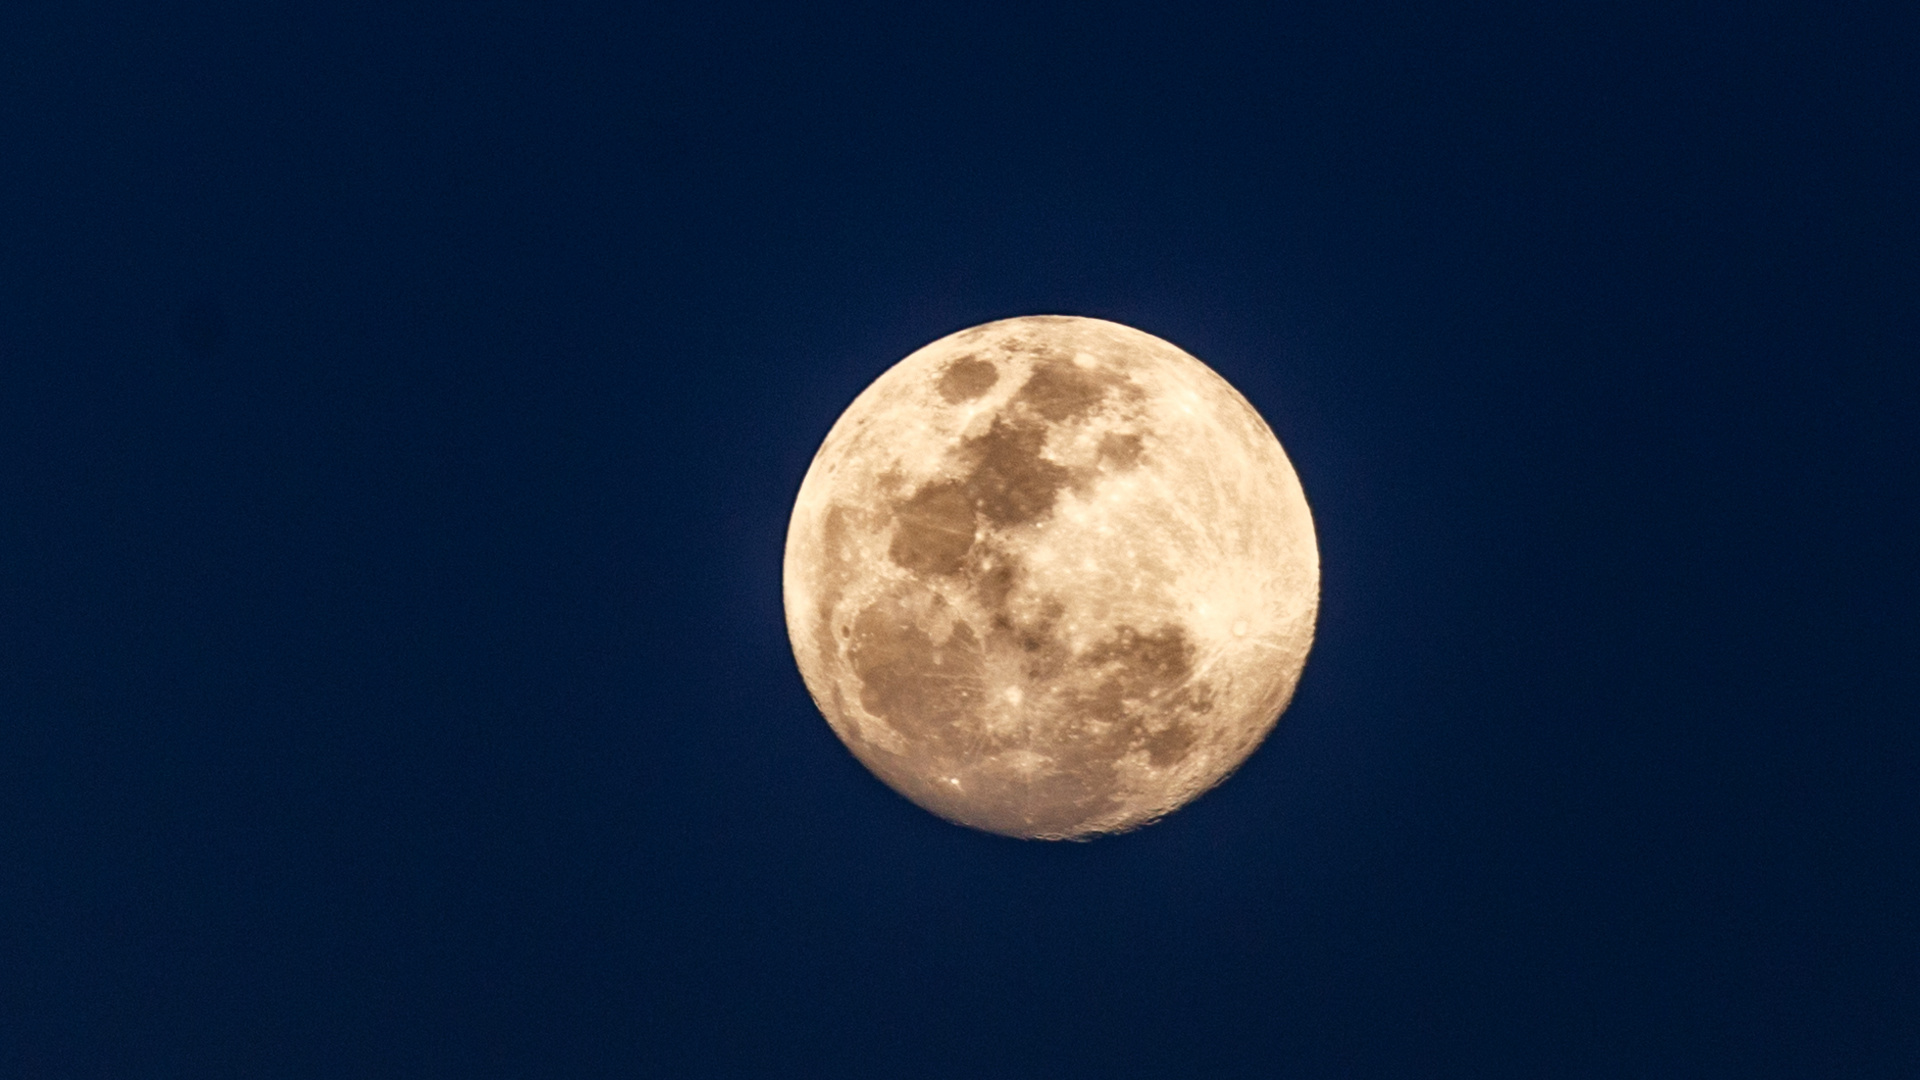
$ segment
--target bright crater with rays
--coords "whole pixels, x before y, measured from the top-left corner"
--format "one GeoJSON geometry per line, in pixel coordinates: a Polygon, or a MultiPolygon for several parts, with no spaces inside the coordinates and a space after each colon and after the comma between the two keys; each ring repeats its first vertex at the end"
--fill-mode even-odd
{"type": "Polygon", "coordinates": [[[933,342],[888,370],[853,402],[828,434],[802,484],[789,526],[783,580],[789,636],[808,689],[838,736],[883,781],[924,808],[958,823],[1018,837],[1073,838],[1131,829],[1172,811],[1224,779],[1259,745],[1292,695],[1311,645],[1318,598],[1318,554],[1309,510],[1294,470],[1270,429],[1240,394],[1204,364],[1159,338],[1104,320],[1042,315],[981,325],[933,342]]]}

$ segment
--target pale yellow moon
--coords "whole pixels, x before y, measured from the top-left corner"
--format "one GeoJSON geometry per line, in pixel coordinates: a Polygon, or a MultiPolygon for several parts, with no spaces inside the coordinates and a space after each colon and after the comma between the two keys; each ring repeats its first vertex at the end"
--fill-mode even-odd
{"type": "Polygon", "coordinates": [[[1223,780],[1260,744],[1292,696],[1313,639],[1320,567],[1310,511],[1295,472],[1274,434],[1249,403],[1213,370],[1168,342],[1117,323],[1080,317],[1034,316],[983,324],[926,345],[881,375],[844,411],[817,453],[796,497],[784,555],[784,604],[792,647],[809,691],[837,735],[868,768],[906,798],[954,822],[1014,837],[1061,839],[1128,830],[1166,815],[1223,780]]]}

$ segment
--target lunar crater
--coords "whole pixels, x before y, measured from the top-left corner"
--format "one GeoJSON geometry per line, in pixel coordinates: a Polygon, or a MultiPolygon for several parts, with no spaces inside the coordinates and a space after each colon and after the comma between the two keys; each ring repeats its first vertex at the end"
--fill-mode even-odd
{"type": "Polygon", "coordinates": [[[985,325],[934,343],[889,370],[852,405],[825,441],[796,501],[784,573],[790,632],[807,685],[837,734],[877,775],[909,798],[954,821],[1016,836],[1064,838],[1127,830],[1165,814],[1221,780],[1258,744],[1291,694],[1311,640],[1319,567],[1307,506],[1283,450],[1249,405],[1204,365],[1157,338],[1099,320],[1047,316],[985,325]]]}

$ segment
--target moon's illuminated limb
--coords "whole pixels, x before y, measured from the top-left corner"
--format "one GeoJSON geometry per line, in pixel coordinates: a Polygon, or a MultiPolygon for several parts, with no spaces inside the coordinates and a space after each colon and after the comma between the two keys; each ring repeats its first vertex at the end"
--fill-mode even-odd
{"type": "Polygon", "coordinates": [[[1263,739],[1294,691],[1311,643],[1318,596],[1318,555],[1309,510],[1294,471],[1270,429],[1239,393],[1203,364],[1161,339],[1105,320],[1047,316],[992,322],[937,340],[889,369],[852,403],[826,437],[797,495],[785,552],[784,597],[790,637],[807,686],[836,733],[882,780],[927,809],[962,824],[1021,837],[1068,838],[1135,828],[1182,805],[1229,775],[1263,739]]]}

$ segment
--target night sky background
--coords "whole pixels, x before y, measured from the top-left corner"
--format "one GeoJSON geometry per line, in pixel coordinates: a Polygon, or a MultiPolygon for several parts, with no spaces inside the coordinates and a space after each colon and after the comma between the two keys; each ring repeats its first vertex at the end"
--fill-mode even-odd
{"type": "Polygon", "coordinates": [[[1920,753],[1916,753],[1915,402],[1920,400],[1920,22],[1895,4],[1067,5],[179,5],[26,1],[0,6],[0,1077],[1905,1077],[1920,1075],[1920,753]],[[1018,842],[947,825],[883,788],[840,746],[807,697],[787,647],[778,588],[787,512],[813,451],[848,401],[908,351],[969,324],[1033,312],[1102,316],[1170,339],[1215,367],[1264,413],[1295,462],[1315,514],[1325,574],[1318,637],[1295,702],[1267,742],[1227,784],[1149,830],[1083,845],[1018,842]]]}

